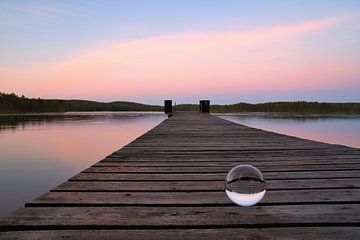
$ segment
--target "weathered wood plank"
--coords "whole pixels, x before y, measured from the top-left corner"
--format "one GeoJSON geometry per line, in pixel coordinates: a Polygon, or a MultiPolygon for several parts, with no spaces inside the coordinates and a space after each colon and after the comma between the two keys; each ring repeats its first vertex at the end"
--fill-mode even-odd
{"type": "Polygon", "coordinates": [[[319,160],[315,159],[311,160],[307,159],[301,160],[286,160],[278,161],[280,160],[266,161],[261,161],[256,159],[252,160],[247,159],[241,160],[223,161],[219,160],[209,161],[199,161],[195,160],[189,161],[170,161],[166,160],[150,161],[133,160],[105,161],[101,161],[93,165],[93,167],[104,166],[110,167],[117,166],[145,167],[151,167],[149,166],[158,167],[176,167],[174,166],[201,167],[224,166],[233,167],[240,164],[257,164],[258,167],[271,166],[290,166],[313,165],[335,165],[356,164],[360,164],[360,159],[335,159],[319,160]]]}
{"type": "Polygon", "coordinates": [[[32,229],[70,229],[74,227],[79,228],[95,229],[108,227],[119,228],[139,228],[150,227],[154,228],[185,227],[193,228],[199,226],[210,228],[214,226],[243,227],[270,226],[274,227],[279,226],[297,226],[302,225],[315,226],[359,226],[360,218],[360,204],[328,204],[320,206],[316,205],[289,205],[245,207],[230,206],[210,207],[148,207],[146,206],[138,207],[30,207],[21,209],[10,215],[7,218],[0,220],[0,231],[22,228],[23,230],[32,229]]]}
{"type": "MultiPolygon", "coordinates": [[[[113,166],[109,167],[103,166],[93,167],[88,168],[83,172],[96,173],[165,173],[205,173],[225,173],[229,172],[232,167],[214,166],[202,166],[198,167],[190,166],[181,166],[161,167],[157,166],[153,167],[149,166],[143,167],[134,166],[136,167],[128,166],[113,166]]],[[[337,171],[356,170],[360,170],[360,164],[352,164],[330,165],[318,165],[282,166],[264,166],[256,164],[251,164],[260,169],[263,173],[268,172],[300,171],[311,171],[332,170],[337,171]]]]}
{"type": "Polygon", "coordinates": [[[178,159],[190,158],[194,159],[223,158],[230,158],[232,159],[248,157],[252,157],[254,158],[263,156],[274,157],[284,157],[288,158],[302,156],[304,157],[309,156],[315,157],[326,156],[333,156],[336,158],[359,158],[360,153],[352,151],[315,151],[317,150],[305,151],[307,150],[301,151],[280,150],[278,151],[224,151],[190,152],[172,153],[164,151],[164,152],[139,153],[126,154],[124,153],[114,154],[110,155],[113,157],[127,159],[157,159],[161,158],[178,159]]]}
{"type": "Polygon", "coordinates": [[[223,155],[228,155],[230,154],[235,156],[238,155],[242,155],[243,153],[256,152],[259,154],[268,154],[270,155],[276,152],[284,152],[289,151],[289,155],[294,154],[294,155],[298,153],[306,155],[306,154],[310,154],[314,156],[320,156],[325,154],[329,154],[333,155],[341,152],[344,156],[345,154],[350,155],[357,155],[360,153],[357,151],[343,151],[341,150],[337,151],[330,149],[330,151],[327,151],[324,149],[315,148],[313,149],[301,147],[297,148],[270,148],[272,147],[266,148],[255,147],[251,148],[248,148],[236,150],[231,149],[227,150],[208,149],[200,150],[200,149],[195,151],[191,150],[167,149],[159,150],[153,149],[126,151],[122,150],[113,155],[123,156],[132,155],[141,155],[145,154],[149,155],[151,154],[160,155],[167,155],[171,154],[175,155],[196,156],[199,154],[220,156],[223,155]],[[318,150],[325,150],[322,153],[318,150]]]}
{"type": "Polygon", "coordinates": [[[360,233],[360,227],[284,227],[280,228],[230,228],[208,229],[180,229],[158,230],[153,230],[149,229],[145,230],[136,229],[132,230],[115,230],[111,229],[103,230],[54,230],[11,232],[0,232],[0,239],[9,240],[27,239],[28,240],[50,239],[57,240],[69,239],[84,240],[101,240],[106,239],[111,240],[115,239],[132,240],[136,239],[149,240],[157,239],[158,240],[181,240],[185,239],[192,240],[209,240],[228,239],[247,240],[251,239],[282,240],[295,240],[314,239],[315,235],[317,240],[359,239],[360,233]]]}
{"type": "MultiPolygon", "coordinates": [[[[47,193],[40,197],[26,204],[26,206],[42,206],[53,205],[57,206],[68,205],[129,205],[197,205],[201,206],[208,205],[233,205],[223,191],[211,192],[197,192],[192,191],[190,192],[53,192],[47,193]]],[[[261,204],[292,204],[297,203],[301,204],[318,203],[323,203],[360,202],[360,189],[323,189],[319,190],[294,190],[268,191],[261,204]]]]}
{"type": "Polygon", "coordinates": [[[192,156],[182,157],[182,158],[178,155],[171,155],[159,157],[160,156],[135,156],[131,157],[129,156],[125,157],[115,156],[111,155],[100,161],[101,162],[165,162],[180,162],[178,161],[187,162],[230,162],[245,161],[262,162],[285,161],[313,161],[311,160],[318,161],[343,160],[355,161],[360,162],[360,155],[345,155],[337,154],[318,156],[289,156],[291,155],[273,156],[265,154],[258,155],[243,154],[234,156],[233,155],[215,156],[208,155],[206,156],[201,155],[197,156],[192,156]]]}
{"type": "MultiPolygon", "coordinates": [[[[72,181],[90,180],[105,181],[208,181],[225,180],[226,173],[184,173],[178,174],[168,173],[136,173],[132,174],[126,173],[87,173],[83,172],[70,179],[72,181]]],[[[352,171],[315,171],[293,172],[264,172],[264,176],[266,180],[285,179],[323,179],[346,178],[360,178],[360,170],[354,170],[352,171]]]]}
{"type": "MultiPolygon", "coordinates": [[[[53,191],[206,191],[210,190],[215,191],[223,191],[225,184],[224,180],[220,181],[193,181],[190,185],[188,181],[169,181],[159,182],[161,181],[153,182],[149,181],[141,182],[133,182],[129,181],[125,182],[79,181],[74,181],[66,182],[53,189],[53,191]]],[[[360,188],[360,179],[352,178],[346,179],[316,179],[294,180],[268,180],[266,183],[267,189],[272,190],[297,189],[319,189],[356,188],[360,188]]]]}

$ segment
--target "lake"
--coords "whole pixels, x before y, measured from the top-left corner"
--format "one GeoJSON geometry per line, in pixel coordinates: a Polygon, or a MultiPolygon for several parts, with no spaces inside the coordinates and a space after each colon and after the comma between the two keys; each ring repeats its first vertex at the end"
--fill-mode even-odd
{"type": "Polygon", "coordinates": [[[224,119],[237,123],[274,132],[282,133],[288,135],[296,136],[302,138],[314,140],[328,143],[337,144],[360,148],[360,115],[350,115],[328,114],[321,115],[313,114],[295,114],[273,113],[240,113],[236,114],[214,114],[224,119]]]}
{"type": "Polygon", "coordinates": [[[106,112],[78,113],[74,112],[65,114],[9,115],[0,115],[0,217],[3,217],[12,211],[23,206],[25,202],[30,200],[48,191],[113,152],[119,149],[158,124],[168,116],[162,113],[106,112]]]}
{"type": "MultiPolygon", "coordinates": [[[[0,217],[3,217],[12,211],[23,206],[25,202],[30,200],[46,192],[125,145],[166,119],[166,115],[162,113],[114,112],[79,112],[60,114],[38,114],[0,115],[0,217]]],[[[250,126],[310,139],[351,146],[360,147],[360,115],[289,115],[270,113],[242,113],[240,114],[224,114],[218,115],[225,119],[250,126]]]]}

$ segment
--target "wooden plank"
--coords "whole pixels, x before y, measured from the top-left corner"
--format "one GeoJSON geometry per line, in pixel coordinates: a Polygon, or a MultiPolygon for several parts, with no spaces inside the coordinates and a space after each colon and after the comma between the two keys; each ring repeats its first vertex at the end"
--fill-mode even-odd
{"type": "MultiPolygon", "coordinates": [[[[74,181],[66,182],[58,186],[51,191],[210,191],[208,190],[217,191],[223,191],[225,185],[224,180],[221,181],[197,181],[189,183],[188,181],[167,181],[159,182],[161,181],[153,182],[149,181],[141,182],[133,182],[129,181],[125,182],[79,181],[74,181]]],[[[360,180],[355,178],[349,178],[347,179],[315,179],[293,180],[270,180],[266,181],[267,189],[272,190],[297,189],[329,189],[346,188],[344,189],[353,188],[360,188],[360,180]]]]}
{"type": "MultiPolygon", "coordinates": [[[[343,151],[349,153],[357,154],[358,151],[351,149],[345,149],[341,148],[331,147],[331,145],[326,145],[316,146],[316,144],[295,144],[291,145],[287,144],[279,144],[259,143],[258,141],[254,141],[254,143],[248,143],[248,145],[243,145],[239,144],[233,145],[229,144],[229,145],[223,147],[215,146],[211,146],[188,147],[176,146],[176,142],[173,147],[146,147],[128,148],[124,148],[116,152],[115,153],[137,152],[137,151],[150,152],[154,151],[163,152],[167,151],[172,152],[177,152],[179,149],[183,152],[227,152],[264,152],[262,151],[276,152],[284,150],[299,152],[319,150],[323,150],[325,152],[338,152],[343,151]]],[[[172,142],[172,140],[168,138],[168,142],[172,142]]]]}
{"type": "Polygon", "coordinates": [[[10,215],[4,220],[0,220],[0,230],[2,231],[20,228],[24,230],[51,229],[69,229],[73,228],[98,229],[110,227],[115,228],[156,228],[187,227],[185,228],[208,227],[255,227],[300,226],[360,226],[360,204],[326,204],[321,206],[317,205],[289,205],[245,207],[230,206],[208,207],[149,207],[145,206],[133,207],[35,207],[29,207],[21,209],[10,215]]]}
{"type": "MultiPolygon", "coordinates": [[[[183,192],[52,192],[48,193],[26,204],[27,207],[36,206],[46,206],[87,205],[148,205],[197,205],[201,206],[210,205],[232,205],[231,201],[227,198],[224,191],[208,192],[198,192],[194,191],[188,192],[183,192]]],[[[356,202],[360,203],[360,189],[322,189],[320,190],[297,190],[267,191],[266,195],[261,202],[263,204],[294,204],[325,203],[332,202],[330,203],[348,202],[352,203],[356,202]]]]}
{"type": "MultiPolygon", "coordinates": [[[[203,155],[198,155],[180,154],[172,155],[164,156],[160,155],[158,156],[154,152],[155,156],[151,155],[144,155],[142,159],[144,160],[153,159],[160,156],[165,159],[175,159],[182,155],[191,157],[195,157],[192,159],[199,159],[208,158],[211,160],[231,159],[236,160],[236,159],[255,158],[259,158],[266,159],[266,156],[270,158],[270,159],[275,158],[280,159],[278,160],[285,159],[290,160],[294,158],[303,159],[351,159],[359,159],[359,154],[353,152],[339,151],[341,152],[307,151],[291,151],[287,152],[277,151],[254,151],[248,152],[244,151],[233,155],[228,154],[216,155],[210,153],[203,152],[203,155]]],[[[140,155],[136,154],[123,156],[122,154],[116,154],[114,153],[107,156],[105,160],[113,160],[117,159],[122,160],[126,160],[131,157],[136,158],[140,155]]]]}
{"type": "Polygon", "coordinates": [[[261,156],[275,157],[280,156],[290,158],[296,156],[304,156],[302,157],[310,156],[314,157],[325,156],[334,156],[338,158],[359,158],[359,153],[351,151],[312,151],[289,151],[280,150],[278,151],[231,151],[224,152],[226,151],[210,152],[212,151],[204,152],[183,152],[176,154],[168,152],[153,152],[145,154],[146,153],[138,153],[126,154],[122,153],[116,154],[112,154],[113,157],[127,159],[157,159],[161,158],[170,159],[179,159],[190,158],[194,159],[223,158],[225,159],[228,158],[234,159],[239,158],[251,157],[256,158],[261,156]]]}
{"type": "Polygon", "coordinates": [[[153,149],[126,151],[122,150],[113,155],[125,156],[128,155],[141,155],[145,154],[167,155],[172,154],[176,155],[176,154],[188,156],[197,156],[198,154],[211,155],[224,155],[233,154],[234,156],[238,155],[242,155],[244,153],[250,153],[256,152],[259,154],[269,154],[271,157],[271,154],[276,154],[276,152],[283,152],[289,151],[289,155],[294,154],[309,154],[313,156],[320,156],[324,154],[329,154],[333,155],[339,153],[350,155],[357,155],[360,153],[357,151],[344,151],[340,150],[336,151],[332,149],[328,151],[325,149],[313,148],[314,149],[302,147],[296,148],[288,148],[266,147],[267,148],[261,147],[255,147],[251,148],[247,148],[234,150],[234,149],[225,150],[209,149],[189,150],[169,149],[165,149],[159,150],[153,149]],[[325,150],[322,152],[318,150],[325,150]]]}
{"type": "MultiPolygon", "coordinates": [[[[202,166],[198,167],[190,166],[179,166],[161,167],[157,166],[153,167],[149,166],[143,167],[134,166],[136,167],[128,166],[113,166],[109,167],[103,166],[91,167],[83,171],[85,172],[94,173],[194,173],[226,173],[230,171],[232,167],[224,166],[202,166]]],[[[264,173],[267,172],[274,172],[297,171],[313,171],[332,170],[337,171],[356,170],[360,170],[360,164],[353,164],[331,165],[318,165],[282,166],[264,166],[256,164],[252,164],[264,173]]]]}
{"type": "Polygon", "coordinates": [[[314,239],[315,235],[317,240],[357,239],[360,235],[360,227],[283,227],[281,228],[229,228],[207,229],[175,229],[155,230],[149,229],[143,230],[139,229],[127,230],[116,230],[112,229],[102,230],[54,230],[11,232],[0,232],[0,239],[13,240],[23,239],[32,240],[46,239],[61,240],[66,239],[89,240],[101,240],[106,239],[111,240],[115,239],[132,240],[136,239],[149,240],[157,239],[158,240],[181,240],[185,239],[192,240],[207,240],[230,239],[244,240],[255,239],[261,239],[274,240],[272,239],[287,240],[291,239],[293,240],[314,239]]]}
{"type": "Polygon", "coordinates": [[[225,166],[232,167],[236,166],[240,164],[257,164],[258,167],[271,166],[290,166],[313,165],[332,165],[355,164],[360,164],[360,159],[335,159],[319,160],[315,159],[311,160],[307,159],[303,160],[287,160],[279,161],[274,159],[273,161],[260,161],[256,159],[252,160],[243,160],[223,161],[219,160],[211,161],[198,161],[193,159],[192,161],[166,161],[168,160],[148,161],[133,160],[129,161],[128,160],[112,161],[101,161],[93,165],[93,167],[108,166],[106,167],[120,166],[143,167],[153,166],[160,167],[190,166],[195,167],[200,167],[225,166]]]}
{"type": "MultiPolygon", "coordinates": [[[[70,179],[72,181],[85,181],[89,180],[106,181],[208,181],[225,180],[226,173],[183,173],[179,174],[165,173],[136,173],[132,174],[126,173],[87,173],[83,172],[75,176],[70,179]]],[[[353,171],[316,171],[312,172],[307,171],[299,172],[264,172],[264,176],[266,180],[285,179],[324,179],[347,178],[360,178],[360,170],[355,170],[353,171]]]]}
{"type": "Polygon", "coordinates": [[[255,155],[244,154],[237,156],[228,155],[222,156],[189,156],[185,158],[182,158],[178,155],[170,155],[161,157],[157,156],[144,156],[140,157],[136,156],[132,157],[128,156],[129,157],[112,156],[112,154],[99,162],[170,162],[200,162],[244,162],[245,161],[263,162],[298,161],[325,161],[323,162],[334,160],[345,160],[360,162],[360,156],[354,155],[341,155],[339,154],[335,155],[313,156],[272,156],[264,154],[260,155],[259,154],[255,155]]]}

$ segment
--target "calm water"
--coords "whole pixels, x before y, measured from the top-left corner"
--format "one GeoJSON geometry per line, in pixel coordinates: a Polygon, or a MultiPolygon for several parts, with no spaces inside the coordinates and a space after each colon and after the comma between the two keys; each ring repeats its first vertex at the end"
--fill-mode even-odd
{"type": "Polygon", "coordinates": [[[239,114],[223,114],[217,115],[223,118],[237,123],[247,125],[253,127],[295,136],[308,139],[360,148],[360,115],[321,115],[299,114],[292,115],[277,113],[241,113],[239,114]]]}
{"type": "Polygon", "coordinates": [[[24,203],[48,191],[84,169],[95,163],[133,140],[158,124],[166,118],[166,114],[158,113],[79,113],[27,115],[0,115],[0,217],[4,216],[18,208],[22,207],[24,203]]]}

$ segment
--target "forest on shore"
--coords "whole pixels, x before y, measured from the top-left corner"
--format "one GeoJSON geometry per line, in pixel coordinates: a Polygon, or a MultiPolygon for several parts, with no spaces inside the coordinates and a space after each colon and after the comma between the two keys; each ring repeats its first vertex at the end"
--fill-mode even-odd
{"type": "MultiPolygon", "coordinates": [[[[210,107],[210,111],[214,113],[227,113],[250,112],[278,112],[301,113],[318,113],[320,114],[333,113],[356,114],[360,114],[360,103],[338,103],[318,102],[296,101],[291,102],[270,102],[254,104],[246,103],[240,103],[223,105],[211,104],[210,107]]],[[[182,111],[195,111],[200,107],[196,104],[180,104],[175,107],[175,110],[182,111]]]]}
{"type": "Polygon", "coordinates": [[[142,104],[138,103],[122,101],[118,101],[106,103],[93,101],[81,100],[67,100],[51,99],[29,98],[22,96],[20,97],[13,93],[9,94],[3,93],[0,92],[0,113],[11,113],[42,112],[60,112],[83,111],[163,111],[163,107],[159,106],[142,104]]]}
{"type": "MultiPolygon", "coordinates": [[[[118,101],[106,103],[86,100],[69,100],[51,99],[29,98],[22,96],[18,96],[13,93],[9,94],[0,92],[0,113],[4,113],[53,112],[89,111],[163,111],[163,106],[153,105],[122,101],[118,101]]],[[[360,114],[360,103],[337,103],[317,102],[295,101],[293,102],[271,102],[254,104],[246,103],[240,103],[224,105],[211,105],[210,108],[211,112],[218,113],[254,112],[275,112],[318,113],[335,113],[356,114],[360,114]]],[[[172,107],[176,111],[199,111],[199,104],[181,104],[172,107]]]]}

